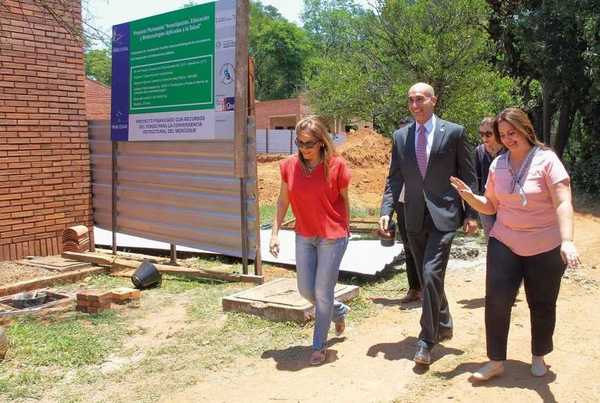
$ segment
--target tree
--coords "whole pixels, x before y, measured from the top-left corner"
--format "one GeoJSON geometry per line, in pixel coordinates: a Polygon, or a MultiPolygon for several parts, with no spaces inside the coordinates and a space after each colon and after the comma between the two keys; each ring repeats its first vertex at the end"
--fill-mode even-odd
{"type": "Polygon", "coordinates": [[[597,58],[598,29],[597,0],[573,0],[569,1],[549,0],[487,0],[492,10],[490,18],[490,34],[496,43],[500,57],[496,58],[496,64],[519,81],[522,95],[527,98],[537,131],[545,143],[552,144],[558,155],[561,157],[567,145],[577,113],[582,113],[589,125],[594,126],[593,121],[598,112],[591,104],[598,101],[597,58]],[[538,87],[539,91],[531,91],[532,84],[538,87]]]}
{"type": "Polygon", "coordinates": [[[265,6],[258,1],[251,4],[249,35],[249,55],[254,58],[255,64],[256,98],[260,100],[283,99],[294,96],[304,88],[304,75],[305,65],[311,50],[311,45],[307,35],[301,28],[288,21],[272,6],[265,6]]]}
{"type": "Polygon", "coordinates": [[[107,49],[95,49],[89,50],[85,53],[85,62],[86,76],[94,79],[106,85],[110,86],[111,84],[112,71],[111,52],[107,49]]]}
{"type": "MultiPolygon", "coordinates": [[[[466,126],[473,135],[481,119],[516,101],[512,95],[513,82],[495,71],[489,60],[491,44],[485,31],[488,9],[484,0],[378,0],[374,5],[374,11],[356,13],[348,25],[356,31],[353,36],[359,40],[348,44],[333,56],[332,52],[326,56],[342,64],[336,71],[349,75],[344,79],[323,78],[330,72],[321,70],[309,80],[309,91],[321,97],[329,96],[328,102],[318,101],[317,96],[313,96],[320,111],[328,112],[333,109],[327,105],[346,105],[353,108],[346,113],[362,115],[368,113],[379,128],[389,133],[396,127],[399,119],[408,115],[406,96],[409,86],[416,82],[423,81],[432,84],[439,99],[436,113],[445,118],[456,121],[466,126]]],[[[324,18],[329,14],[312,12],[324,18]]],[[[351,16],[352,6],[346,9],[351,16]]],[[[325,22],[320,22],[319,26],[328,26],[325,22]]],[[[331,13],[333,19],[339,14],[331,13]]]]}

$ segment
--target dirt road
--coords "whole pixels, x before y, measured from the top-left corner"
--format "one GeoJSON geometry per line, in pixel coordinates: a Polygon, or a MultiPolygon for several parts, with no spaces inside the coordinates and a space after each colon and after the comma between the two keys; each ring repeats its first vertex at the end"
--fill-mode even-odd
{"type": "Polygon", "coordinates": [[[597,342],[600,318],[597,302],[600,297],[600,268],[592,269],[590,263],[598,261],[597,249],[600,245],[600,223],[596,218],[577,215],[578,245],[583,252],[587,269],[565,275],[558,303],[558,321],[555,336],[555,350],[546,358],[551,370],[544,378],[535,378],[529,374],[530,351],[529,314],[522,290],[514,309],[509,340],[509,359],[504,377],[477,387],[468,382],[468,377],[485,359],[485,339],[483,323],[484,305],[484,258],[466,263],[451,260],[446,287],[455,324],[454,338],[434,349],[434,362],[428,371],[423,371],[412,363],[420,313],[420,308],[404,310],[393,300],[379,299],[374,300],[380,307],[379,314],[357,325],[349,324],[346,338],[332,339],[327,363],[320,367],[310,367],[307,363],[309,347],[295,346],[282,350],[265,351],[261,358],[245,360],[223,372],[216,373],[197,385],[173,395],[163,396],[163,401],[260,402],[420,402],[443,401],[476,402],[530,402],[541,401],[596,402],[600,393],[600,346],[597,342]]]}

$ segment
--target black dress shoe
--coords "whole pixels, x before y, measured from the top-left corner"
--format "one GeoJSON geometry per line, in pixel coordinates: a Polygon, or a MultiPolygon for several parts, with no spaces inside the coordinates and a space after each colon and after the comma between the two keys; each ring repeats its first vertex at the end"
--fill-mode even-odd
{"type": "Polygon", "coordinates": [[[453,330],[451,329],[447,330],[445,330],[440,332],[438,338],[440,343],[441,342],[447,340],[449,340],[453,338],[453,330]]]}
{"type": "Polygon", "coordinates": [[[431,353],[430,351],[427,347],[420,345],[417,348],[417,352],[416,352],[413,360],[416,363],[424,365],[430,365],[431,363],[431,353]]]}

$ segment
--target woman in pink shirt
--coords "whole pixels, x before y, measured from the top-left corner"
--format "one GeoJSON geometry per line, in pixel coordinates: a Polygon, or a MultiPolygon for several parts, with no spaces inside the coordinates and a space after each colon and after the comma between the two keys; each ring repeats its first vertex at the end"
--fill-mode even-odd
{"type": "Polygon", "coordinates": [[[307,117],[298,122],[296,129],[296,143],[299,153],[283,160],[280,165],[282,179],[270,243],[270,251],[274,256],[278,256],[280,245],[277,233],[290,204],[296,219],[296,264],[298,289],[301,295],[315,305],[315,325],[313,337],[313,351],[309,360],[312,365],[322,364],[326,358],[327,335],[332,319],[335,324],[336,335],[340,336],[345,328],[345,317],[349,309],[346,305],[334,299],[334,290],[338,276],[340,264],[348,243],[349,225],[349,210],[348,188],[350,181],[350,172],[344,160],[336,152],[327,130],[321,121],[315,117],[307,117]]]}
{"type": "Polygon", "coordinates": [[[451,183],[465,201],[480,213],[498,215],[490,233],[487,256],[485,319],[488,362],[472,375],[471,381],[484,381],[504,373],[511,309],[522,280],[531,314],[532,358],[531,372],[535,376],[544,376],[547,370],[543,357],[554,349],[552,339],[556,318],[556,302],[565,266],[574,267],[579,263],[578,253],[573,243],[573,211],[569,176],[557,155],[538,140],[528,116],[518,108],[507,108],[497,116],[493,124],[495,138],[509,150],[495,159],[490,166],[485,194],[481,196],[475,195],[468,186],[457,178],[451,178],[451,183]]]}

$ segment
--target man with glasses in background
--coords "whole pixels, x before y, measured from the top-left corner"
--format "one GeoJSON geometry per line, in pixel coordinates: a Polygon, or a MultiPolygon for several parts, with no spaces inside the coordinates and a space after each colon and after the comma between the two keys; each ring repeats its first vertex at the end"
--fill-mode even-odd
{"type": "MultiPolygon", "coordinates": [[[[475,168],[477,176],[477,183],[476,192],[480,195],[484,195],[490,165],[496,157],[505,151],[504,147],[496,139],[493,132],[494,117],[485,117],[481,122],[479,128],[479,132],[481,143],[475,150],[475,168]]],[[[479,213],[481,223],[486,239],[487,239],[490,231],[495,221],[496,215],[487,215],[479,213]]]]}

